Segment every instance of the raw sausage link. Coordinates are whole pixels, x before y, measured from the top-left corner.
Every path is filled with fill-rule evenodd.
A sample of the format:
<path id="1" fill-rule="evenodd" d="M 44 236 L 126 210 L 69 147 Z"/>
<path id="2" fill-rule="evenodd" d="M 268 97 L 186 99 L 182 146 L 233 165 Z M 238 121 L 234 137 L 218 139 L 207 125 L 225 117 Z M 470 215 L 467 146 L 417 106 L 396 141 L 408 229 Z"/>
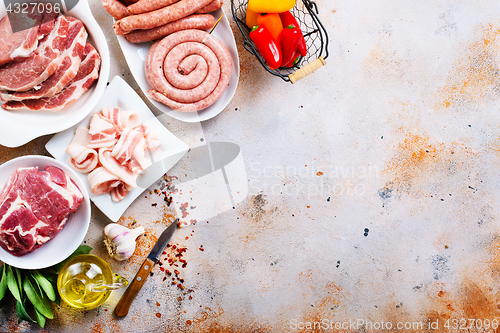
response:
<path id="1" fill-rule="evenodd" d="M 185 112 L 201 110 L 211 105 L 220 98 L 228 85 L 232 70 L 232 61 L 229 51 L 221 41 L 204 31 L 191 29 L 174 33 L 153 44 L 146 58 L 145 69 L 148 82 L 153 88 L 147 92 L 151 98 L 176 110 Z M 202 56 L 207 65 L 208 71 L 206 75 L 201 75 L 192 61 L 197 59 Z M 206 76 L 200 84 L 196 85 L 200 80 L 200 76 Z M 202 61 L 199 66 L 204 66 Z"/>
<path id="2" fill-rule="evenodd" d="M 118 36 L 138 29 L 144 30 L 154 28 L 177 20 L 187 16 L 202 8 L 212 1 L 210 0 L 182 0 L 171 5 L 151 12 L 125 17 L 117 21 L 114 26 L 115 32 Z"/>
<path id="3" fill-rule="evenodd" d="M 206 6 L 202 8 L 195 12 L 197 14 L 204 14 L 212 12 L 221 8 L 223 4 L 223 0 L 214 0 L 211 2 Z"/>
<path id="4" fill-rule="evenodd" d="M 215 23 L 215 18 L 209 14 L 193 14 L 179 20 L 166 24 L 162 26 L 146 30 L 136 30 L 123 36 L 131 43 L 139 43 L 157 40 L 175 32 L 188 29 L 209 30 Z"/>
<path id="5" fill-rule="evenodd" d="M 133 14 L 140 14 L 150 12 L 170 5 L 180 0 L 140 0 L 137 2 L 127 7 L 128 11 L 132 13 Z"/>
<path id="6" fill-rule="evenodd" d="M 130 15 L 132 14 L 127 10 L 127 7 L 118 0 L 101 0 L 102 4 L 104 8 L 110 15 L 116 19 L 120 19 Z"/>

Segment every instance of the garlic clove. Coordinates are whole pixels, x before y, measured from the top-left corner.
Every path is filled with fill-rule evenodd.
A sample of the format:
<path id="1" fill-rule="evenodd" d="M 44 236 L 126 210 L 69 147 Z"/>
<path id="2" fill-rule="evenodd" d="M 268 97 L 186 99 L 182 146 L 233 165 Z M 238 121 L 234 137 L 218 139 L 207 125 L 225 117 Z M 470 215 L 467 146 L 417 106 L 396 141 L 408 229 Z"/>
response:
<path id="1" fill-rule="evenodd" d="M 114 259 L 118 261 L 123 261 L 129 259 L 132 255 L 135 250 L 136 244 L 136 240 L 140 235 L 144 234 L 145 230 L 142 226 L 132 229 L 128 228 L 116 223 L 110 223 L 103 229 L 103 233 L 104 243 L 110 256 Z"/>

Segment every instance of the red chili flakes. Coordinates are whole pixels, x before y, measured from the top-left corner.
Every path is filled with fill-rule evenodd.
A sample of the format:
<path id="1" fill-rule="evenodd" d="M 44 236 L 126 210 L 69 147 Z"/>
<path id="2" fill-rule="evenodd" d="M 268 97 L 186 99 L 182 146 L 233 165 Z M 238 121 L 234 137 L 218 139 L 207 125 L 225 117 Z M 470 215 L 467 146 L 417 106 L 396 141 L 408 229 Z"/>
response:
<path id="1" fill-rule="evenodd" d="M 319 171 L 315 174 L 318 176 L 322 176 L 323 174 L 323 172 L 321 171 Z"/>
<path id="2" fill-rule="evenodd" d="M 187 320 L 186 323 L 187 325 L 191 325 L 192 323 L 192 321 L 191 320 Z"/>
<path id="3" fill-rule="evenodd" d="M 157 205 L 157 203 L 154 203 L 150 206 L 156 207 Z"/>
<path id="4" fill-rule="evenodd" d="M 180 302 L 182 301 L 182 297 L 179 296 L 177 299 L 179 303 Z"/>
<path id="5" fill-rule="evenodd" d="M 162 305 L 158 302 L 156 302 L 156 306 L 159 306 Z"/>
<path id="6" fill-rule="evenodd" d="M 160 269 L 162 272 L 166 270 L 162 267 L 160 267 Z"/>
<path id="7" fill-rule="evenodd" d="M 188 297 L 190 301 L 191 300 L 194 298 L 191 296 Z"/>
<path id="8" fill-rule="evenodd" d="M 190 238 L 187 236 L 184 238 L 187 240 Z"/>
<path id="9" fill-rule="evenodd" d="M 182 288 L 182 284 L 180 283 L 178 284 L 177 285 L 178 288 Z"/>
<path id="10" fill-rule="evenodd" d="M 162 314 L 161 316 L 161 313 L 156 313 L 156 316 L 159 318 L 161 318 Z"/>

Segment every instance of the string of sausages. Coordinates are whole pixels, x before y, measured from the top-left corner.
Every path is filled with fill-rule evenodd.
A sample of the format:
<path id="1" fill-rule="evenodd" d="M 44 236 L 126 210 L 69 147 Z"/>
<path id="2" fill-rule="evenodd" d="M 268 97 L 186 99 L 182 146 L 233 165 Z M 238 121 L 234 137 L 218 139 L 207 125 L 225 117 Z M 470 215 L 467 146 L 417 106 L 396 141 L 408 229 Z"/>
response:
<path id="1" fill-rule="evenodd" d="M 155 40 L 175 32 L 188 29 L 195 29 L 206 30 L 210 28 L 214 25 L 215 21 L 214 16 L 207 14 L 222 7 L 223 0 L 126 0 L 122 3 L 118 0 L 102 0 L 103 6 L 108 13 L 116 19 L 114 26 L 114 30 L 117 35 L 123 35 L 129 42 L 138 43 Z M 128 7 L 125 1 L 130 1 Z"/>

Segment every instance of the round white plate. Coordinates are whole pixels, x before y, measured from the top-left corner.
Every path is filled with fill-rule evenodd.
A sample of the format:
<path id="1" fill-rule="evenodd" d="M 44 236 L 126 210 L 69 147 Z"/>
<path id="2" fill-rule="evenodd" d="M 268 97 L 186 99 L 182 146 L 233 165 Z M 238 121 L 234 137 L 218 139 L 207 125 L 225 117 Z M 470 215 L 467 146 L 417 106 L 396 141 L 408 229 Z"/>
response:
<path id="1" fill-rule="evenodd" d="M 51 134 L 67 129 L 82 120 L 93 108 L 97 103 L 102 95 L 107 84 L 110 70 L 110 57 L 107 43 L 104 35 L 101 29 L 93 17 L 87 0 L 80 0 L 76 6 L 67 14 L 81 20 L 85 25 L 89 35 L 88 40 L 100 53 L 102 64 L 101 62 L 100 75 L 97 84 L 83 95 L 80 99 L 65 109 L 57 112 L 43 111 L 7 111 L 0 107 L 0 145 L 11 147 L 18 147 L 36 138 L 44 135 Z M 4 16 L 6 12 L 2 1 L 0 4 L 0 17 Z"/>
<path id="2" fill-rule="evenodd" d="M 11 254 L 0 247 L 0 260 L 12 266 L 23 269 L 40 269 L 54 265 L 62 261 L 71 255 L 78 247 L 84 239 L 90 225 L 91 208 L 90 199 L 86 188 L 76 172 L 63 163 L 47 156 L 33 155 L 27 155 L 6 162 L 0 166 L 0 191 L 3 189 L 9 178 L 12 173 L 19 168 L 38 166 L 41 171 L 47 166 L 54 166 L 59 168 L 65 172 L 75 183 L 82 193 L 84 197 L 77 211 L 69 216 L 68 220 L 63 228 L 56 237 L 41 246 L 32 252 L 21 257 L 17 257 Z"/>
<path id="3" fill-rule="evenodd" d="M 131 71 L 137 83 L 152 104 L 162 112 L 176 119 L 186 122 L 199 122 L 213 118 L 221 112 L 230 102 L 237 88 L 239 76 L 239 61 L 237 49 L 233 33 L 225 14 L 212 33 L 216 37 L 223 42 L 228 49 L 230 53 L 233 65 L 231 77 L 227 88 L 221 97 L 213 104 L 207 108 L 197 112 L 182 112 L 174 111 L 171 108 L 148 97 L 147 92 L 151 87 L 147 81 L 144 67 L 145 59 L 152 42 L 134 44 L 129 42 L 122 36 L 117 36 L 121 48 Z M 222 8 L 212 13 L 217 20 L 224 13 Z"/>

